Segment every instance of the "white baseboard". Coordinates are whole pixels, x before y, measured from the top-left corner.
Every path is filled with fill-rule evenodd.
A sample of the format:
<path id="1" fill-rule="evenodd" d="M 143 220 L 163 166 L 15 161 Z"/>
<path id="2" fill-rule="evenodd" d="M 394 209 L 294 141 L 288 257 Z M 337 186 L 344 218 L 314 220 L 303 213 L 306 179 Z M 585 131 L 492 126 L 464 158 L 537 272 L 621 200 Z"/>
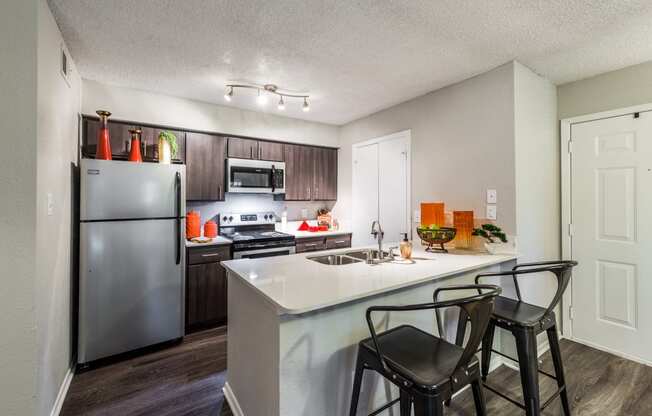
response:
<path id="1" fill-rule="evenodd" d="M 587 341 L 573 337 L 569 337 L 568 339 L 574 342 L 585 345 L 592 348 L 623 358 L 633 361 L 637 363 L 652 367 L 652 361 L 650 361 L 618 351 Z"/>
<path id="2" fill-rule="evenodd" d="M 57 396 L 49 416 L 59 416 L 74 374 L 72 365 L 68 370 L 61 385 Z"/>
<path id="3" fill-rule="evenodd" d="M 234 416 L 244 416 L 244 413 L 241 408 L 238 402 L 236 397 L 227 381 L 222 389 L 226 400 L 227 401 Z"/>

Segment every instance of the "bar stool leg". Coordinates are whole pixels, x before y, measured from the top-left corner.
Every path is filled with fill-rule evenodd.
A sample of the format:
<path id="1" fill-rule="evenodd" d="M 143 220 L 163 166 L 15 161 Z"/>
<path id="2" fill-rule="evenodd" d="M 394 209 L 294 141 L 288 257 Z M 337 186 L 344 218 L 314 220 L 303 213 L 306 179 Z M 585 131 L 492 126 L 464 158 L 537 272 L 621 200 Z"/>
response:
<path id="1" fill-rule="evenodd" d="M 411 416 L 411 399 L 410 395 L 402 390 L 400 392 L 400 416 Z"/>
<path id="2" fill-rule="evenodd" d="M 487 416 L 484 394 L 483 393 L 483 388 L 481 383 L 479 379 L 477 379 L 473 381 L 472 380 L 471 385 L 473 393 L 475 406 L 476 410 L 476 414 L 479 416 Z"/>
<path id="3" fill-rule="evenodd" d="M 524 400 L 527 416 L 538 416 L 541 414 L 540 407 L 539 386 L 538 377 L 538 360 L 536 335 L 532 328 L 518 328 L 513 330 L 516 342 Z"/>
<path id="4" fill-rule="evenodd" d="M 415 416 L 444 416 L 444 409 L 443 402 L 439 398 L 423 396 L 415 396 L 414 399 L 414 412 Z"/>
<path id="5" fill-rule="evenodd" d="M 563 367 L 556 326 L 547 329 L 547 334 L 554 366 L 558 387 L 561 388 L 566 386 Z M 560 394 L 563 411 L 565 416 L 569 416 L 571 415 L 569 402 L 566 387 Z"/>
<path id="6" fill-rule="evenodd" d="M 482 342 L 481 365 L 481 370 L 482 380 L 486 381 L 489 373 L 491 356 L 493 344 L 495 329 L 496 328 L 495 323 L 492 318 L 492 320 L 490 320 L 484 336 Z"/>
<path id="7" fill-rule="evenodd" d="M 356 367 L 353 386 L 350 410 L 349 416 L 356 416 L 359 397 L 363 375 L 364 369 L 362 358 L 358 352 L 356 363 Z"/>

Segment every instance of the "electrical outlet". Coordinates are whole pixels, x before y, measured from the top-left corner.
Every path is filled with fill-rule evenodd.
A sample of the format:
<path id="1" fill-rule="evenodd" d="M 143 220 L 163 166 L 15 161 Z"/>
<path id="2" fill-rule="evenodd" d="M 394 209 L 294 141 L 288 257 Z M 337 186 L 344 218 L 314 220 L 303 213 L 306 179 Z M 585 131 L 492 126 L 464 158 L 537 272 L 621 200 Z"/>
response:
<path id="1" fill-rule="evenodd" d="M 487 189 L 487 191 L 486 202 L 489 204 L 496 204 L 497 202 L 497 190 L 493 189 Z"/>
<path id="2" fill-rule="evenodd" d="M 497 218 L 497 209 L 496 205 L 487 205 L 486 208 L 486 218 L 492 220 L 496 220 Z"/>
<path id="3" fill-rule="evenodd" d="M 414 217 L 414 223 L 420 224 L 421 222 L 421 214 L 420 210 L 416 210 L 415 209 L 413 219 Z"/>
<path id="4" fill-rule="evenodd" d="M 48 216 L 52 216 L 54 213 L 54 207 L 53 194 L 51 193 L 47 193 L 47 214 Z"/>

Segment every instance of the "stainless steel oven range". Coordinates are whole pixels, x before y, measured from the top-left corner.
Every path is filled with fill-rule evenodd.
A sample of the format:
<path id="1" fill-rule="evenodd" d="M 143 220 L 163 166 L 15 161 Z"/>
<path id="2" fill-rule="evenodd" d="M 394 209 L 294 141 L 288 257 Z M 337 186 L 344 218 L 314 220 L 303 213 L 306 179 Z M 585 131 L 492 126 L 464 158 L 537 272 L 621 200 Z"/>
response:
<path id="1" fill-rule="evenodd" d="M 233 259 L 250 258 L 256 258 L 295 254 L 295 237 L 289 234 L 275 231 L 276 218 L 274 212 L 264 212 L 262 213 L 228 213 L 220 215 L 220 234 L 233 241 L 232 248 Z"/>

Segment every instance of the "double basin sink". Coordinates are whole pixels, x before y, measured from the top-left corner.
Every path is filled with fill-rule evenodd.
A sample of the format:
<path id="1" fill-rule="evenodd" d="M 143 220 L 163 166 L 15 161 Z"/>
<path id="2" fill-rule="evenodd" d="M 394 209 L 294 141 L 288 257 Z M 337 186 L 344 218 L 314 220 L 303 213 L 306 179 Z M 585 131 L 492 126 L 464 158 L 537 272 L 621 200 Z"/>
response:
<path id="1" fill-rule="evenodd" d="M 381 253 L 379 250 L 371 249 L 366 249 L 362 250 L 356 250 L 343 253 L 308 257 L 308 259 L 326 265 L 344 265 L 365 262 L 368 264 L 378 264 L 391 261 L 392 259 L 387 252 L 383 251 L 381 257 Z"/>

